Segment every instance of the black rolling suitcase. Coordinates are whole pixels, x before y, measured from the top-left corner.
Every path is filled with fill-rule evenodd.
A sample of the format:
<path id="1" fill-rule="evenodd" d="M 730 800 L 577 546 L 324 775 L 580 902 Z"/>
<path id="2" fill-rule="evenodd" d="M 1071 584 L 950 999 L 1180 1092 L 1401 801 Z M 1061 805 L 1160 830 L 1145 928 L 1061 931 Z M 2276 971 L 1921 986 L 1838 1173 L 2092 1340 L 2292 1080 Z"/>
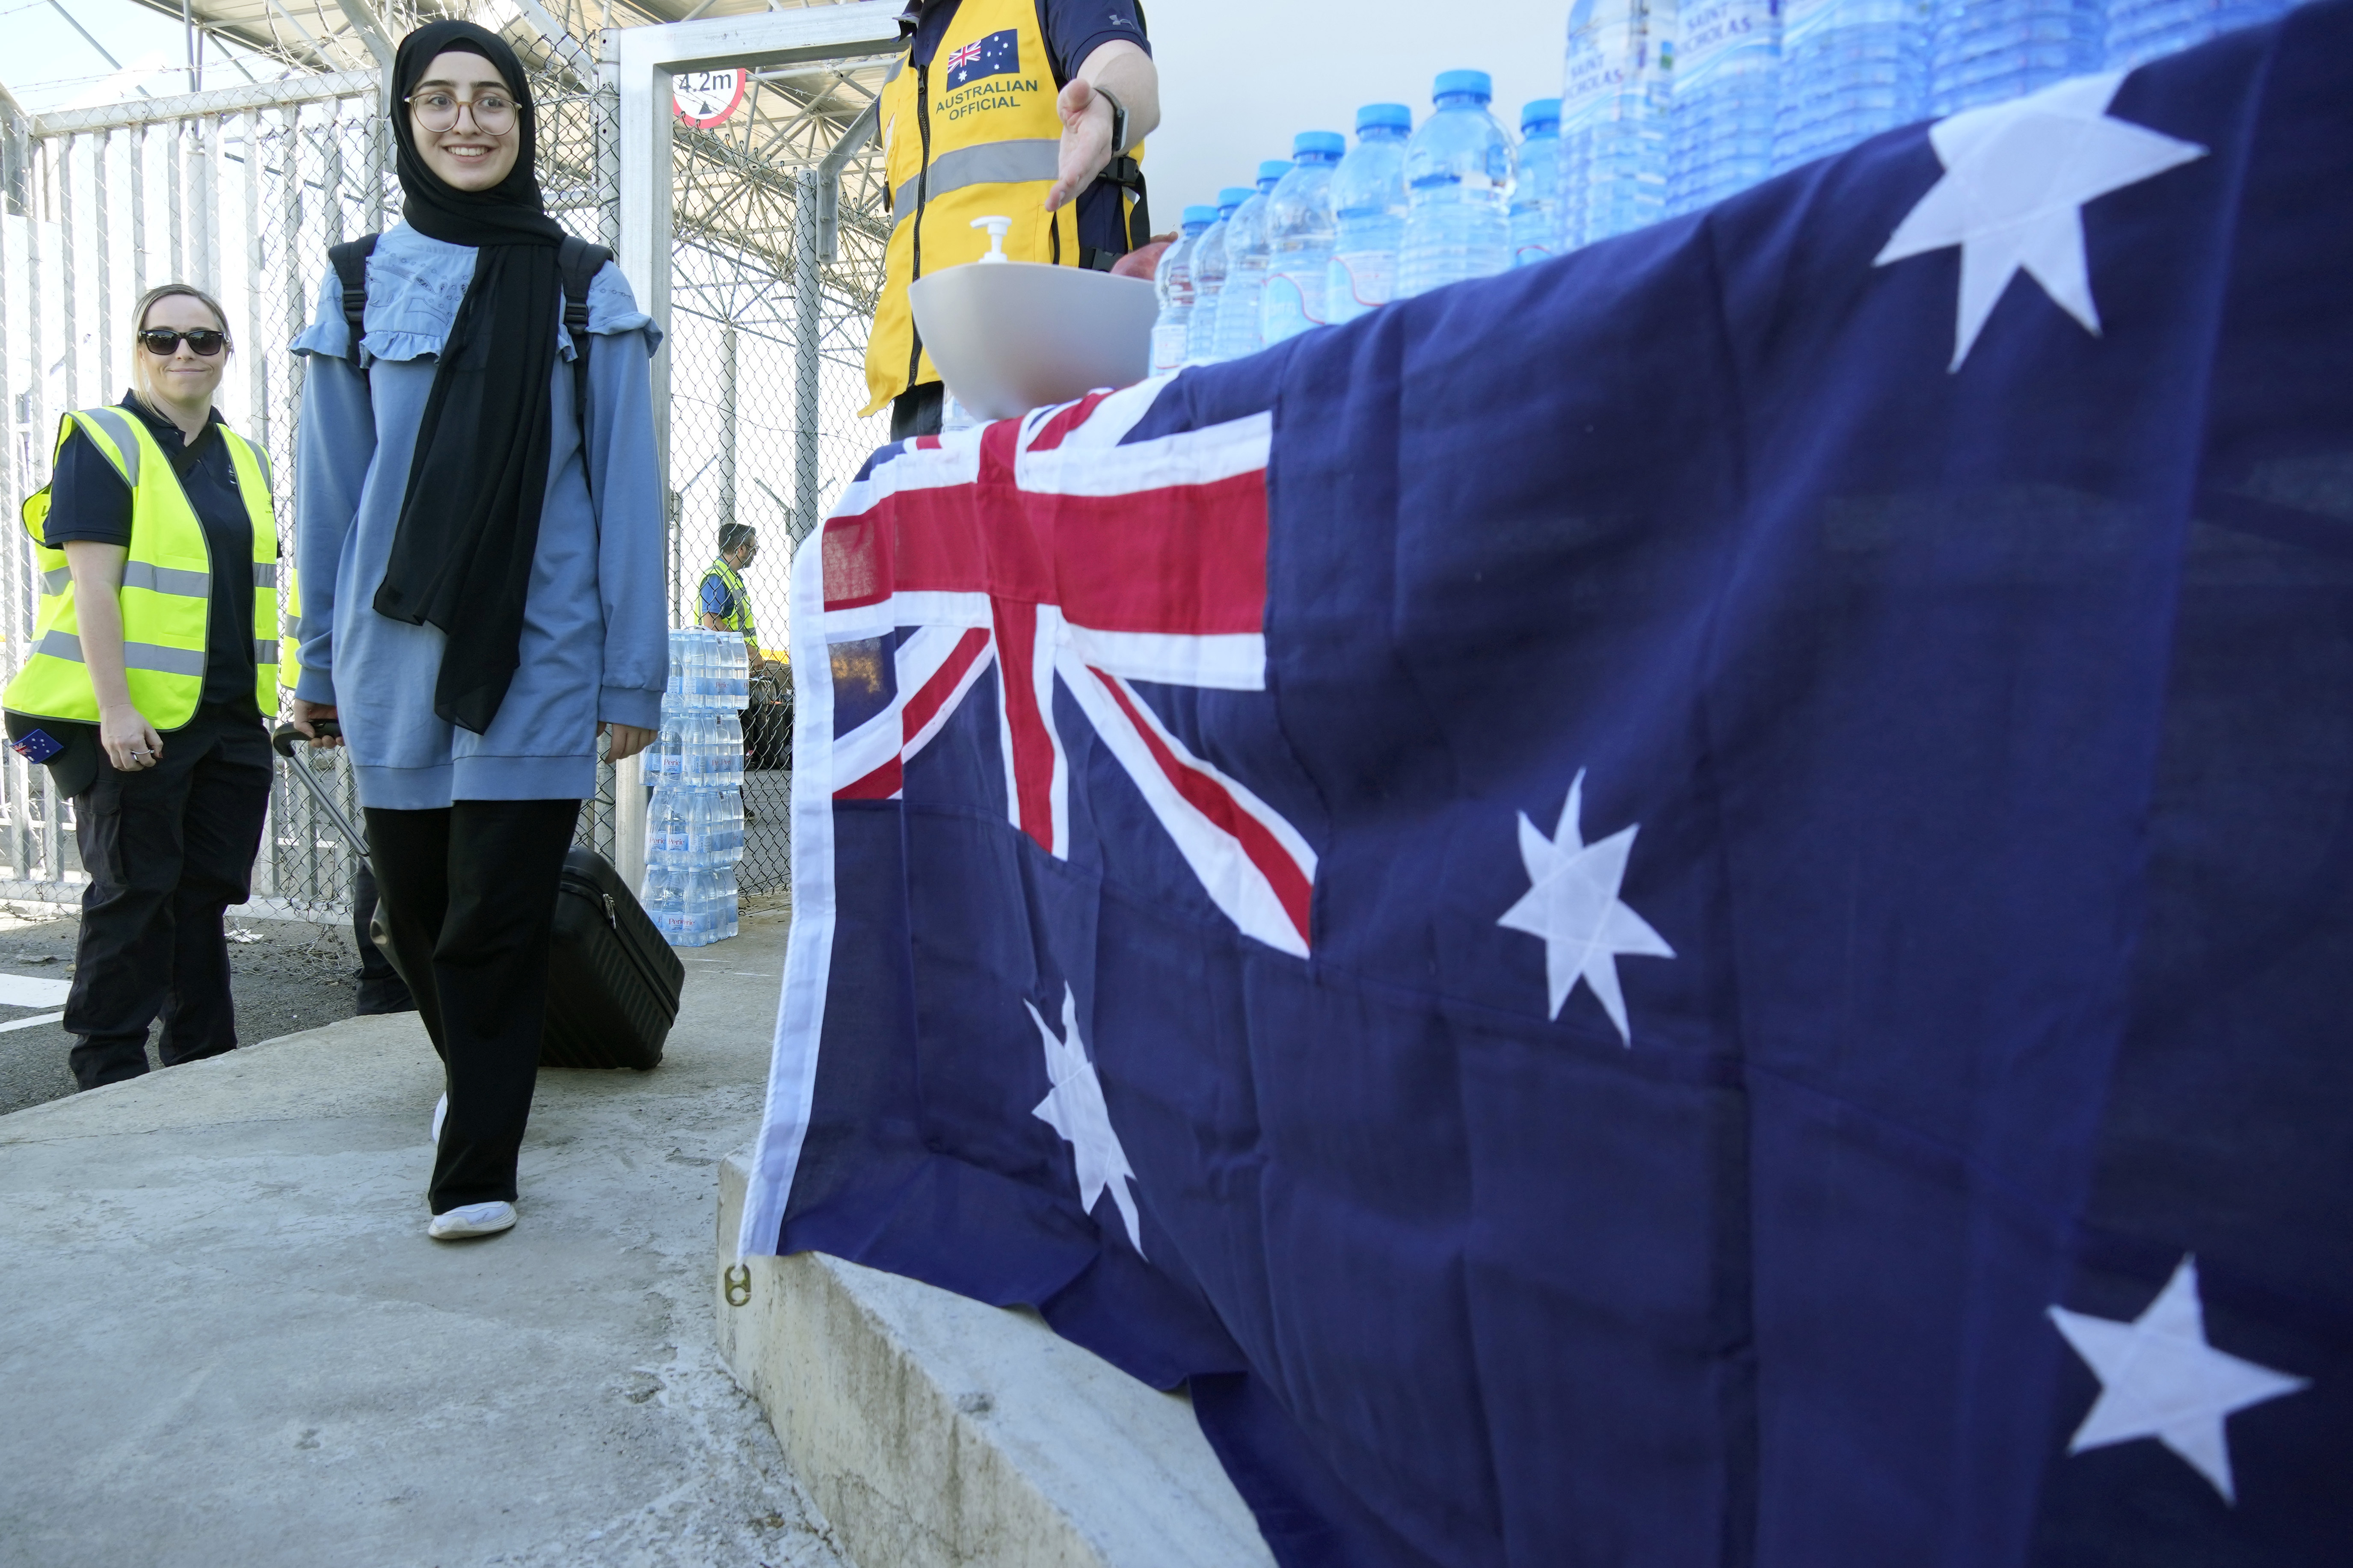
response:
<path id="1" fill-rule="evenodd" d="M 577 844 L 568 850 L 559 878 L 550 953 L 549 994 L 539 1061 L 542 1067 L 651 1069 L 660 1062 L 665 1040 L 676 1016 L 683 981 L 683 965 L 608 860 Z M 310 768 L 297 762 L 290 769 L 357 855 L 367 856 L 367 841 Z M 274 748 L 290 762 L 302 736 L 289 727 L 273 733 Z M 385 956 L 399 967 L 378 916 L 375 939 Z"/>
<path id="2" fill-rule="evenodd" d="M 550 984 L 540 1058 L 542 1067 L 652 1068 L 661 1060 L 665 1039 L 677 1016 L 683 977 L 683 964 L 612 865 L 593 849 L 575 845 L 568 850 L 560 876 L 550 954 Z"/>

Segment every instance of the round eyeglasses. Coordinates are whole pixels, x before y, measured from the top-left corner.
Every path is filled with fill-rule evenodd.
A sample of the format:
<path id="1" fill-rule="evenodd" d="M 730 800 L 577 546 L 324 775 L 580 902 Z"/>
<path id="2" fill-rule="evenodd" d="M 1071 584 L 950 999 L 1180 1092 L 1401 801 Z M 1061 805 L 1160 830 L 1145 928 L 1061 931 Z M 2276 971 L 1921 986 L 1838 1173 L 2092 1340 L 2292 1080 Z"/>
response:
<path id="1" fill-rule="evenodd" d="M 151 353 L 160 357 L 169 357 L 175 353 L 179 343 L 185 341 L 191 351 L 198 356 L 209 358 L 220 354 L 227 345 L 227 336 L 224 331 L 209 329 L 177 330 L 158 328 L 142 331 L 138 335 L 140 342 Z"/>
<path id="2" fill-rule="evenodd" d="M 430 132 L 444 133 L 455 128 L 461 110 L 470 110 L 474 126 L 485 135 L 502 135 L 515 127 L 518 108 L 513 100 L 500 91 L 482 92 L 470 99 L 460 99 L 447 90 L 433 89 L 411 95 L 406 100 L 420 126 Z"/>

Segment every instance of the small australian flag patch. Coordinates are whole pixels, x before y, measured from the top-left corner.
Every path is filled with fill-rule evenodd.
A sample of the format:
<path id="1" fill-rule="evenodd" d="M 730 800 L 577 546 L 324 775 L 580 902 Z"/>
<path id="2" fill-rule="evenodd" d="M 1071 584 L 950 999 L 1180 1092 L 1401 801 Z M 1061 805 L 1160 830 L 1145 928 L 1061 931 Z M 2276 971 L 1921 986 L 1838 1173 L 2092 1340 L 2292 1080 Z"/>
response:
<path id="1" fill-rule="evenodd" d="M 1018 29 L 1009 28 L 994 32 L 950 50 L 944 58 L 947 89 L 953 90 L 976 79 L 1019 72 Z"/>

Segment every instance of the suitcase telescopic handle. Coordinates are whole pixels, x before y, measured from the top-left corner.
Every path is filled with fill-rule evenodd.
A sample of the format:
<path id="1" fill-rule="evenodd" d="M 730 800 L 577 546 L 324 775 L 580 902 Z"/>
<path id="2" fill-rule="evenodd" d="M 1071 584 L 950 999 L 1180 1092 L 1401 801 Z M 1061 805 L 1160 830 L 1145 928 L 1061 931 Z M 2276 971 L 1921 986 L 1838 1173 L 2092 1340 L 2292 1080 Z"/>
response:
<path id="1" fill-rule="evenodd" d="M 280 756 L 291 760 L 294 747 L 306 742 L 311 738 L 290 724 L 283 724 L 274 729 L 271 738 L 273 747 Z M 312 728 L 319 739 L 340 739 L 342 734 L 337 721 L 322 719 L 313 721 Z"/>
<path id="2" fill-rule="evenodd" d="M 301 784 L 318 807 L 343 837 L 348 846 L 364 859 L 369 857 L 369 847 L 365 834 L 353 825 L 310 766 L 297 764 L 288 770 Z M 307 742 L 310 738 L 290 725 L 280 725 L 271 732 L 271 744 L 279 755 L 292 762 L 296 744 Z M 322 738 L 340 738 L 340 729 L 333 721 L 313 721 L 313 728 Z"/>

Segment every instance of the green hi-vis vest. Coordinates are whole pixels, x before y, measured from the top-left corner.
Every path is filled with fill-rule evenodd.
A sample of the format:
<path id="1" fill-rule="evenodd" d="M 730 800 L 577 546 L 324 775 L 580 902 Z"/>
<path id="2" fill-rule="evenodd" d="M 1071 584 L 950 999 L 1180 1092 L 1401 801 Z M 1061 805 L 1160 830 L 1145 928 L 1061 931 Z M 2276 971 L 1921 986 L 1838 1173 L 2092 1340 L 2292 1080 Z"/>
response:
<path id="1" fill-rule="evenodd" d="M 76 423 L 123 477 L 133 493 L 132 533 L 119 595 L 129 697 L 159 732 L 183 728 L 195 713 L 204 687 L 211 574 L 210 550 L 199 520 L 164 453 L 142 422 L 120 408 L 101 407 L 71 413 L 59 422 L 58 452 Z M 74 586 L 65 553 L 45 542 L 51 493 L 47 486 L 24 502 L 20 516 L 33 541 L 41 583 L 31 656 L 0 697 L 7 710 L 32 716 L 95 723 L 100 718 L 94 688 L 83 661 Z M 266 460 L 257 448 L 224 426 L 221 431 L 251 523 L 256 707 L 266 715 L 277 710 L 278 639 L 276 586 L 277 541 Z"/>
<path id="2" fill-rule="evenodd" d="M 740 633 L 749 641 L 755 636 L 754 621 L 746 587 L 736 570 L 723 557 L 705 571 L 702 581 L 707 584 L 712 577 L 718 576 L 730 592 L 732 609 L 725 619 L 727 627 Z"/>

